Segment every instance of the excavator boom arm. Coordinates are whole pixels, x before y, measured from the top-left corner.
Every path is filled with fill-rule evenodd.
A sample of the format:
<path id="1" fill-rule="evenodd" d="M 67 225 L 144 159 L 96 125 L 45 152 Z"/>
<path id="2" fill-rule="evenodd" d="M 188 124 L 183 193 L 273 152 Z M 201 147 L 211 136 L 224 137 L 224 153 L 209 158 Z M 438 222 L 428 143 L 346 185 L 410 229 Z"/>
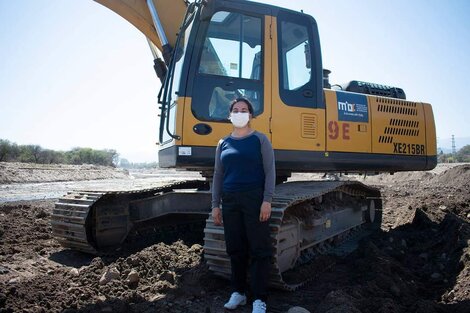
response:
<path id="1" fill-rule="evenodd" d="M 93 0 L 104 6 L 118 14 L 133 25 L 139 30 L 162 52 L 163 50 L 161 39 L 157 32 L 147 0 Z M 161 24 L 162 29 L 171 47 L 175 46 L 178 31 L 185 14 L 188 4 L 186 0 L 148 0 L 152 2 Z"/>

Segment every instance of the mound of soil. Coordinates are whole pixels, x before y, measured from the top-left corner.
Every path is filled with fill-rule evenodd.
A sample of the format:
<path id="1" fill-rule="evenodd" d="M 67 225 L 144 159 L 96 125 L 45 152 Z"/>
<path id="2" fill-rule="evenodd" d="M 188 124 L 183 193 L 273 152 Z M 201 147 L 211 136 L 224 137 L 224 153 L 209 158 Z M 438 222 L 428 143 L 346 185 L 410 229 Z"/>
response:
<path id="1" fill-rule="evenodd" d="M 432 179 L 431 184 L 437 184 L 451 186 L 455 188 L 467 188 L 467 190 L 470 190 L 470 182 L 469 178 L 470 176 L 470 164 L 466 164 L 460 166 L 454 167 L 447 170 L 440 175 L 438 175 Z"/>
<path id="2" fill-rule="evenodd" d="M 313 281 L 295 292 L 273 290 L 268 302 L 269 312 L 285 312 L 293 306 L 301 306 L 314 313 L 353 312 L 423 312 L 466 313 L 470 311 L 470 194 L 469 189 L 470 173 L 468 165 L 462 165 L 437 173 L 407 173 L 408 177 L 391 175 L 402 179 L 393 183 L 379 184 L 383 197 L 383 229 L 361 242 L 358 249 L 346 257 L 330 257 L 333 265 L 317 272 Z M 95 257 L 64 249 L 58 245 L 52 237 L 48 219 L 53 207 L 52 201 L 0 203 L 0 312 L 223 312 L 223 305 L 230 292 L 229 283 L 212 275 L 203 261 L 202 243 L 189 245 L 180 240 L 167 243 L 155 243 L 139 251 Z M 236 312 L 251 312 L 251 306 L 247 305 Z"/>
<path id="3" fill-rule="evenodd" d="M 128 306 L 121 303 L 142 303 L 157 299 L 177 288 L 182 274 L 200 265 L 202 247 L 198 245 L 188 247 L 179 241 L 171 245 L 159 243 L 128 257 L 115 260 L 98 257 L 92 259 L 88 264 L 77 269 L 59 268 L 50 271 L 45 275 L 38 275 L 32 278 L 22 278 L 13 283 L 8 283 L 1 288 L 6 291 L 7 303 L 12 310 L 20 310 L 33 307 L 35 312 L 44 311 L 61 311 L 67 308 L 88 312 L 94 312 L 109 308 L 111 312 L 127 312 Z M 165 307 L 164 302 L 160 306 Z"/>
<path id="4" fill-rule="evenodd" d="M 23 183 L 51 182 L 66 181 L 94 180 L 98 179 L 119 178 L 127 178 L 129 174 L 125 171 L 110 167 L 86 164 L 84 165 L 46 164 L 21 163 L 15 162 L 0 162 L 0 184 Z"/>

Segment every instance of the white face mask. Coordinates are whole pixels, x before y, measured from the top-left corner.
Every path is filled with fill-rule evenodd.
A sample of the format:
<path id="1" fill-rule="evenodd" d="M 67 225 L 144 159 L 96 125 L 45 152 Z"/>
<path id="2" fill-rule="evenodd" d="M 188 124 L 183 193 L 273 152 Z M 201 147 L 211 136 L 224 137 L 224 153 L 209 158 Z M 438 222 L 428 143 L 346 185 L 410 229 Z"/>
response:
<path id="1" fill-rule="evenodd" d="M 248 124 L 249 120 L 249 113 L 247 112 L 240 112 L 236 113 L 232 112 L 229 118 L 232 123 L 234 127 L 238 128 L 242 128 L 246 126 Z"/>

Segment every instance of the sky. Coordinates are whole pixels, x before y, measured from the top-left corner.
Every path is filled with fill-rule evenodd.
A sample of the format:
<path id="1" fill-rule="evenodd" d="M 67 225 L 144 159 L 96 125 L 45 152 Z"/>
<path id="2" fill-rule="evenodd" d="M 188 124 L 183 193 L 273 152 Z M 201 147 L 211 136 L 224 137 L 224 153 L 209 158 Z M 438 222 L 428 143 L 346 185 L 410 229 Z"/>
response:
<path id="1" fill-rule="evenodd" d="M 45 149 L 68 150 L 74 147 L 90 147 L 96 149 L 114 149 L 131 162 L 157 162 L 158 112 L 157 97 L 160 85 L 153 69 L 153 59 L 144 35 L 122 18 L 106 8 L 90 0 L 0 0 L 0 139 L 7 139 L 18 144 L 39 144 Z M 271 0 L 263 2 L 303 11 L 316 19 L 319 28 L 324 68 L 331 70 L 330 83 L 339 83 L 360 80 L 404 88 L 408 100 L 432 103 L 437 128 L 438 144 L 455 135 L 457 147 L 461 146 L 459 138 L 470 138 L 470 98 L 465 95 L 469 88 L 470 58 L 470 1 L 464 0 L 447 1 L 443 0 L 298 0 L 294 1 Z"/>

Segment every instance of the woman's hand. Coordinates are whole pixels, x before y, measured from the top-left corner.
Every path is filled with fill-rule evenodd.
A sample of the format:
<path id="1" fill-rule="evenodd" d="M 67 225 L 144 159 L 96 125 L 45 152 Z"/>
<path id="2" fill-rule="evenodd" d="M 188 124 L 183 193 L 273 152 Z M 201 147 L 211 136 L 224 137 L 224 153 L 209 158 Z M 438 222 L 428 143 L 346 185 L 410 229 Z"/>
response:
<path id="1" fill-rule="evenodd" d="M 263 201 L 260 211 L 260 216 L 259 218 L 261 222 L 265 222 L 266 221 L 270 218 L 271 212 L 271 203 L 269 202 Z"/>
<path id="2" fill-rule="evenodd" d="M 222 213 L 220 208 L 218 207 L 212 209 L 212 217 L 216 226 L 221 226 L 222 224 Z"/>

